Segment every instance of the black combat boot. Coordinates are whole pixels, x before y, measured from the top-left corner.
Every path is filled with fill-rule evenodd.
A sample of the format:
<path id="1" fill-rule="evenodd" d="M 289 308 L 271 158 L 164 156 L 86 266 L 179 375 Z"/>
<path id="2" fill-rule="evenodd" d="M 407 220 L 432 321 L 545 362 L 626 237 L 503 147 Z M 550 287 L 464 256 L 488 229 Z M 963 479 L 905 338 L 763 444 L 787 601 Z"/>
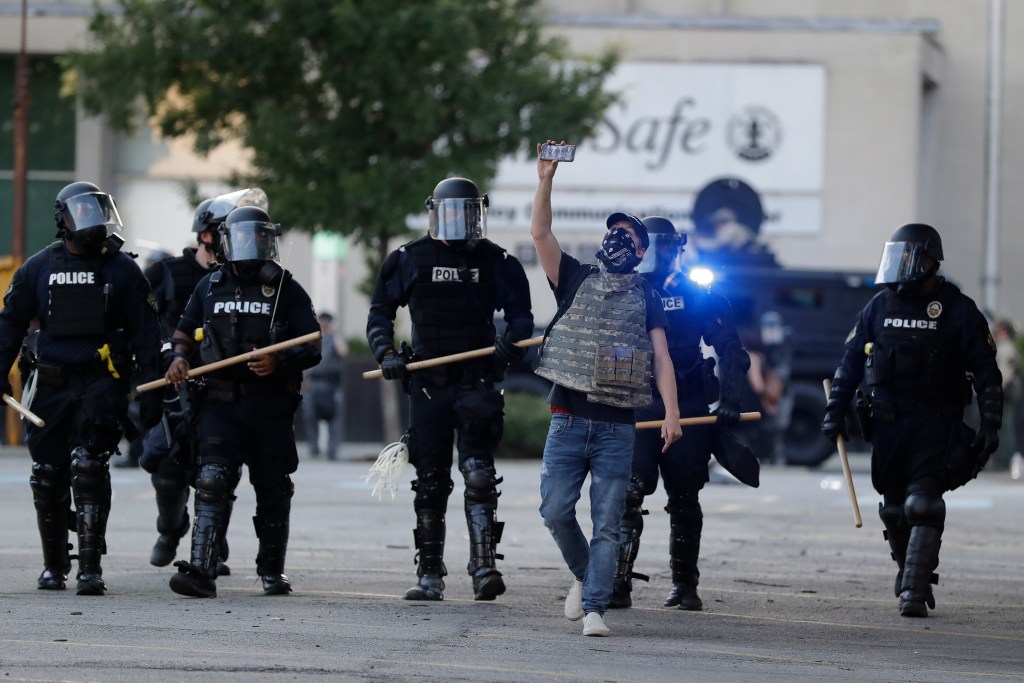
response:
<path id="1" fill-rule="evenodd" d="M 879 503 L 879 515 L 885 526 L 883 536 L 890 546 L 892 559 L 898 564 L 898 570 L 894 585 L 895 596 L 899 598 L 902 591 L 903 576 L 910 534 L 910 528 L 905 516 L 902 503 L 898 504 L 891 504 Z"/>
<path id="2" fill-rule="evenodd" d="M 66 577 L 71 571 L 70 546 L 68 542 L 70 521 L 74 518 L 69 509 L 70 499 L 68 478 L 66 473 L 53 466 L 34 462 L 30 479 L 43 553 L 44 569 L 38 579 L 37 586 L 43 590 L 66 590 Z"/>
<path id="3" fill-rule="evenodd" d="M 172 591 L 178 594 L 192 597 L 209 598 L 216 597 L 216 565 L 215 556 L 220 545 L 222 518 L 222 504 L 205 502 L 198 495 L 195 504 L 195 522 L 192 534 L 191 562 L 178 561 L 173 564 L 180 571 L 171 577 L 169 584 Z"/>
<path id="4" fill-rule="evenodd" d="M 612 594 L 608 606 L 613 609 L 628 608 L 632 606 L 631 592 L 633 579 L 637 578 L 646 581 L 650 580 L 648 576 L 633 572 L 633 567 L 639 551 L 640 540 L 643 529 L 643 516 L 646 512 L 638 508 L 634 511 L 627 510 L 620 525 L 620 543 Z"/>
<path id="5" fill-rule="evenodd" d="M 101 555 L 106 553 L 105 534 L 110 507 L 111 493 L 108 461 L 110 453 L 94 455 L 84 448 L 80 447 L 73 450 L 71 456 L 71 485 L 76 511 L 79 570 L 77 576 L 77 595 L 103 595 L 107 589 L 102 578 Z"/>
<path id="6" fill-rule="evenodd" d="M 504 593 L 506 589 L 501 573 L 495 567 L 497 559 L 503 559 L 503 555 L 495 552 L 502 535 L 504 523 L 496 521 L 496 505 L 488 503 L 467 503 L 465 508 L 470 540 L 470 558 L 467 569 L 472 578 L 475 601 L 489 601 Z"/>
<path id="7" fill-rule="evenodd" d="M 701 611 L 703 606 L 696 590 L 699 578 L 698 561 L 703 518 L 696 491 L 670 496 L 668 505 L 665 509 L 670 515 L 670 566 L 672 574 L 673 588 L 663 605 L 689 611 Z"/>
<path id="8" fill-rule="evenodd" d="M 226 563 L 229 558 L 229 547 L 227 539 L 227 532 L 235 498 L 233 495 L 228 498 L 221 538 L 221 544 L 216 567 L 218 576 L 227 576 L 231 575 L 231 569 Z"/>
<path id="9" fill-rule="evenodd" d="M 913 526 L 910 531 L 898 608 L 902 617 L 928 617 L 928 608 L 936 608 L 931 585 L 938 582 L 938 577 L 933 572 L 937 568 L 942 529 L 924 526 Z"/>
<path id="10" fill-rule="evenodd" d="M 256 563 L 257 573 L 260 577 L 265 595 L 282 595 L 292 592 L 291 582 L 283 572 L 289 533 L 289 519 L 285 519 L 271 522 L 263 520 L 254 515 L 253 520 L 259 540 L 259 547 Z"/>
<path id="11" fill-rule="evenodd" d="M 444 514 L 435 510 L 417 510 L 417 526 L 414 530 L 414 540 L 417 551 L 416 556 L 418 583 L 405 592 L 404 600 L 417 600 L 438 601 L 443 600 L 443 592 L 445 585 L 443 579 L 447 574 L 443 561 L 443 556 L 446 528 Z"/>
<path id="12" fill-rule="evenodd" d="M 188 514 L 186 510 L 188 502 L 188 485 L 182 478 L 163 472 L 163 462 L 160 468 L 153 475 L 153 489 L 157 496 L 157 531 L 160 535 L 150 554 L 150 564 L 160 567 L 164 567 L 173 562 L 178 549 L 178 544 L 188 531 Z M 169 467 L 174 465 L 168 461 Z"/>

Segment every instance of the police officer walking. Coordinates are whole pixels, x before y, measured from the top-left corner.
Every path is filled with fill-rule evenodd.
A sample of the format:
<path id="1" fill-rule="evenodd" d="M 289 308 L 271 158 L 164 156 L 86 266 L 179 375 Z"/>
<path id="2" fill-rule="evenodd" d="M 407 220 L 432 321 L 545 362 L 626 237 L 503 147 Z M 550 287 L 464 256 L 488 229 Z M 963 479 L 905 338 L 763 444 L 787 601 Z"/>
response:
<path id="1" fill-rule="evenodd" d="M 187 509 L 190 479 L 194 473 L 193 452 L 181 452 L 170 458 L 172 448 L 190 451 L 194 435 L 182 434 L 180 430 L 189 429 L 177 393 L 168 390 L 165 394 L 166 429 L 152 429 L 146 435 L 141 464 L 150 473 L 158 511 L 157 524 L 158 538 L 151 552 L 150 563 L 156 566 L 166 566 L 174 560 L 179 541 L 190 530 Z M 163 338 L 169 340 L 195 288 L 204 277 L 217 267 L 218 254 L 222 256 L 219 229 L 227 215 L 240 200 L 266 208 L 266 195 L 258 187 L 204 200 L 196 208 L 191 229 L 198 246 L 185 248 L 181 256 L 164 259 L 143 271 L 153 290 L 160 319 Z M 228 554 L 226 537 L 221 539 L 222 548 L 218 554 L 218 573 L 223 576 L 231 571 L 224 563 Z"/>
<path id="2" fill-rule="evenodd" d="M 256 567 L 265 595 L 287 594 L 293 589 L 284 571 L 293 484 L 289 475 L 297 469 L 298 459 L 293 428 L 294 414 L 300 401 L 301 372 L 320 361 L 320 345 L 318 340 L 273 353 L 255 355 L 244 363 L 229 366 L 208 374 L 198 400 L 196 430 L 198 453 L 191 560 L 174 562 L 179 571 L 170 580 L 170 588 L 178 594 L 197 597 L 216 597 L 217 557 L 229 518 L 232 496 L 242 464 L 247 465 L 256 500 L 254 524 L 259 543 Z M 187 380 L 195 329 L 204 330 L 197 352 L 203 365 L 320 330 L 308 294 L 278 263 L 277 239 L 281 227 L 272 223 L 264 210 L 253 205 L 232 209 L 219 229 L 227 265 L 203 278 L 189 301 L 173 335 L 172 361 L 164 378 L 175 384 Z"/>
<path id="3" fill-rule="evenodd" d="M 159 328 L 148 283 L 131 257 L 119 251 L 125 240 L 116 232 L 123 226 L 112 198 L 92 183 L 80 181 L 67 185 L 57 195 L 54 214 L 59 240 L 33 255 L 16 271 L 0 312 L 0 391 L 12 393 L 6 378 L 32 320 L 38 319 L 37 355 L 30 362 L 37 389 L 30 408 L 45 421 L 45 427 L 27 426 L 27 444 L 33 462 L 30 480 L 42 546 L 44 568 L 37 582 L 41 590 L 63 590 L 71 567 L 68 539 L 69 526 L 77 531 L 78 553 L 77 594 L 102 596 L 107 588 L 102 577 L 101 557 L 106 551 L 105 533 L 111 502 L 109 463 L 126 428 L 133 429 L 127 419 L 128 395 L 134 380 L 156 378 L 158 371 Z M 156 425 L 161 415 L 160 397 L 142 395 L 140 415 L 144 426 Z"/>
<path id="4" fill-rule="evenodd" d="M 492 600 L 506 589 L 495 562 L 503 525 L 496 518 L 499 479 L 494 467 L 494 452 L 502 436 L 504 398 L 495 386 L 508 364 L 521 359 L 525 351 L 513 344 L 532 335 L 533 321 L 528 281 L 518 260 L 485 238 L 487 199 L 468 178 L 450 178 L 439 182 L 426 202 L 429 213 L 429 234 L 404 245 L 385 258 L 376 281 L 367 326 L 367 339 L 386 379 L 406 382 L 410 396 L 409 457 L 416 470 L 414 509 L 417 519 L 413 537 L 418 553 L 417 584 L 405 593 L 406 600 L 442 600 L 446 570 L 443 560 L 447 503 L 454 486 L 451 476 L 453 437 L 457 431 L 458 464 L 465 481 L 465 510 L 470 540 L 470 557 L 467 569 L 472 578 L 475 600 Z M 393 321 L 400 306 L 409 306 L 412 323 L 412 354 L 418 359 L 428 359 L 494 345 L 496 355 L 417 371 L 411 377 L 405 366 L 410 357 L 396 350 Z M 496 311 L 504 310 L 505 332 L 496 336 L 493 318 Z"/>
<path id="5" fill-rule="evenodd" d="M 885 245 L 875 282 L 886 285 L 862 310 L 846 342 L 843 358 L 835 373 L 821 429 L 832 442 L 840 435 L 846 438 L 846 417 L 858 386 L 863 379 L 871 395 L 857 402 L 863 428 L 872 443 L 871 476 L 874 489 L 884 497 L 878 511 L 898 569 L 895 586 L 901 616 L 925 618 L 935 602 L 932 591 L 946 512 L 942 494 L 974 477 L 997 447 L 1003 400 L 1000 374 L 995 361 L 995 346 L 986 321 L 973 301 L 936 273 L 944 256 L 940 234 L 930 225 L 914 223 L 899 227 Z M 968 372 L 978 397 L 981 424 L 977 434 L 962 424 L 963 411 L 971 396 Z"/>
<path id="6" fill-rule="evenodd" d="M 643 525 L 642 499 L 655 491 L 660 471 L 668 498 L 666 509 L 670 516 L 669 554 L 673 588 L 663 605 L 684 610 L 702 610 L 702 603 L 697 593 L 699 552 L 703 518 L 698 494 L 709 480 L 709 464 L 712 451 L 712 429 L 727 429 L 737 424 L 739 417 L 739 399 L 750 361 L 735 328 L 731 306 L 723 297 L 691 281 L 678 265 L 687 235 L 678 233 L 671 221 L 658 215 L 642 219 L 651 243 L 638 270 L 661 298 L 668 322 L 667 341 L 674 371 L 680 414 L 686 417 L 709 415 L 709 404 L 719 401 L 716 427 L 705 425 L 690 427 L 665 451 L 661 437 L 653 430 L 637 430 L 633 453 L 632 476 L 626 491 L 626 505 L 620 529 L 621 541 L 610 608 L 630 607 L 634 564 L 638 554 Z M 650 406 L 637 409 L 637 421 L 662 419 L 665 414 L 664 401 L 654 385 L 654 400 Z M 702 356 L 701 342 L 713 347 L 718 359 L 718 378 L 714 371 L 716 360 Z"/>

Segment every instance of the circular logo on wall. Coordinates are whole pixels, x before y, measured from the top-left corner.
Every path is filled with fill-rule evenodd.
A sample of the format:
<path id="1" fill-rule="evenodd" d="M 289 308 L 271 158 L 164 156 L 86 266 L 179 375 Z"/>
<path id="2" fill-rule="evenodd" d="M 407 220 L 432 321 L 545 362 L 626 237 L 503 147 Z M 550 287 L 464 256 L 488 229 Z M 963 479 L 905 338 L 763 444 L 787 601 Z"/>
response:
<path id="1" fill-rule="evenodd" d="M 938 317 L 941 315 L 943 308 L 942 304 L 938 301 L 933 301 L 928 304 L 926 311 L 928 316 L 933 319 Z"/>
<path id="2" fill-rule="evenodd" d="M 770 158 L 779 147 L 782 139 L 782 129 L 779 119 L 772 111 L 760 106 L 749 106 L 731 118 L 726 127 L 727 142 L 732 150 L 742 159 L 749 161 L 760 161 Z"/>

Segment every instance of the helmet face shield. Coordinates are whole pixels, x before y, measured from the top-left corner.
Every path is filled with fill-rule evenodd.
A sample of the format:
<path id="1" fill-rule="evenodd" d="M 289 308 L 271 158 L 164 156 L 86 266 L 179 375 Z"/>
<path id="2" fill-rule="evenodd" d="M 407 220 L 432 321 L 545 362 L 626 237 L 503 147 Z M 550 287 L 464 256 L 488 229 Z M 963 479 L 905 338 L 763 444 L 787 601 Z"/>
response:
<path id="1" fill-rule="evenodd" d="M 916 281 L 925 277 L 936 262 L 927 252 L 927 245 L 919 242 L 886 242 L 875 279 L 876 284 L 896 284 Z"/>
<path id="2" fill-rule="evenodd" d="M 108 195 L 103 193 L 88 193 L 71 197 L 65 201 L 65 225 L 72 233 L 92 228 L 105 227 L 108 234 L 121 228 L 122 223 L 112 198 Z"/>
<path id="3" fill-rule="evenodd" d="M 268 199 L 266 193 L 260 188 L 250 188 L 218 196 L 212 199 L 206 210 L 205 220 L 207 228 L 214 227 L 225 220 L 226 216 L 235 208 L 246 206 L 253 206 L 268 212 Z M 197 231 L 194 226 L 193 231 Z"/>
<path id="4" fill-rule="evenodd" d="M 637 270 L 642 273 L 651 272 L 671 272 L 679 269 L 681 253 L 681 248 L 683 241 L 679 235 L 664 233 L 649 233 L 650 243 Z"/>
<path id="5" fill-rule="evenodd" d="M 455 241 L 479 239 L 486 236 L 486 197 L 476 197 L 474 198 L 455 198 L 435 199 L 430 203 L 428 232 L 431 238 L 448 241 Z"/>
<path id="6" fill-rule="evenodd" d="M 230 224 L 223 239 L 223 248 L 226 259 L 230 262 L 261 260 L 277 261 L 279 257 L 277 240 L 278 228 L 275 224 L 256 221 L 244 221 Z"/>

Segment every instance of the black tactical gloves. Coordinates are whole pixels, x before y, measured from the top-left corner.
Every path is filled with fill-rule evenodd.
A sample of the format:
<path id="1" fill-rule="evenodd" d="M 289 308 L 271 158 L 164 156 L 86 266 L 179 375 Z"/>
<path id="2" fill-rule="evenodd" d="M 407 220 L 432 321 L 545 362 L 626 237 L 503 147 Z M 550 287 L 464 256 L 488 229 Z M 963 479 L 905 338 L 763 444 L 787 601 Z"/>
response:
<path id="1" fill-rule="evenodd" d="M 971 450 L 974 455 L 975 465 L 975 476 L 981 471 L 991 455 L 998 449 L 999 443 L 999 438 L 998 429 L 990 423 L 983 423 L 979 429 L 971 445 Z"/>
<path id="2" fill-rule="evenodd" d="M 735 400 L 725 399 L 723 397 L 714 413 L 717 418 L 717 425 L 724 427 L 732 427 L 739 423 L 740 416 L 739 405 Z"/>
<path id="3" fill-rule="evenodd" d="M 392 349 L 385 354 L 381 361 L 380 365 L 383 377 L 387 380 L 394 380 L 399 379 L 405 381 L 409 376 L 409 372 L 407 368 L 405 359 L 396 351 Z"/>
<path id="4" fill-rule="evenodd" d="M 499 361 L 505 364 L 512 364 L 517 362 L 523 358 L 528 349 L 516 346 L 506 335 L 496 337 L 495 342 L 495 355 Z"/>
<path id="5" fill-rule="evenodd" d="M 846 425 L 846 417 L 844 412 L 827 410 L 826 414 L 821 426 L 822 433 L 832 442 L 836 444 L 838 436 L 842 436 L 845 442 L 849 440 L 848 431 Z"/>

